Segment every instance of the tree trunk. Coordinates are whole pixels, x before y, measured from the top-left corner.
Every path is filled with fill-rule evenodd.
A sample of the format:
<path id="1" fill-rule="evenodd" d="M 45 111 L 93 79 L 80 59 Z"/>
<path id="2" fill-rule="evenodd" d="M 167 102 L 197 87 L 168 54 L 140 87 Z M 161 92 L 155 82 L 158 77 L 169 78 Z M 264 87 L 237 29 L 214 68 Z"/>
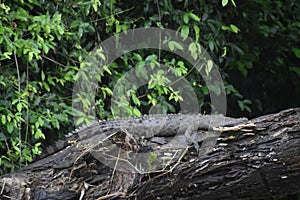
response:
<path id="1" fill-rule="evenodd" d="M 71 199 L 120 199 L 124 198 L 133 199 L 266 199 L 294 194 L 300 191 L 300 108 L 283 111 L 279 113 L 260 117 L 249 121 L 249 125 L 228 129 L 224 129 L 213 149 L 208 153 L 200 156 L 190 147 L 184 154 L 167 168 L 163 170 L 141 174 L 115 170 L 105 165 L 93 156 L 91 152 L 83 150 L 76 145 L 72 145 L 56 153 L 39 160 L 16 172 L 0 177 L 0 199 L 35 199 L 39 200 L 60 199 L 66 200 Z"/>

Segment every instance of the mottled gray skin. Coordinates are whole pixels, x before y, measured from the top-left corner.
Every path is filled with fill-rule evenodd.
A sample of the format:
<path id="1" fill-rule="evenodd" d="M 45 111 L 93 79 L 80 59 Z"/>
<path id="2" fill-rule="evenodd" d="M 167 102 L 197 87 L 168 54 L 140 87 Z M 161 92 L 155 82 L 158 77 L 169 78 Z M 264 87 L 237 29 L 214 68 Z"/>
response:
<path id="1" fill-rule="evenodd" d="M 150 138 L 154 136 L 162 137 L 166 137 L 178 135 L 184 135 L 187 143 L 193 143 L 197 147 L 196 143 L 204 139 L 200 135 L 196 137 L 195 133 L 200 130 L 213 130 L 213 128 L 226 127 L 244 123 L 248 121 L 246 118 L 233 118 L 225 117 L 222 115 L 203 115 L 197 114 L 193 115 L 189 114 L 160 114 L 156 115 L 145 115 L 141 117 L 133 117 L 99 121 L 92 122 L 91 124 L 83 126 L 73 131 L 67 139 L 60 141 L 46 150 L 49 152 L 55 152 L 67 146 L 73 140 L 86 140 L 89 142 L 100 142 L 101 141 L 94 141 L 95 135 L 101 135 L 101 137 L 95 137 L 101 140 L 113 133 L 122 131 L 130 134 L 134 137 L 141 138 L 139 137 Z M 92 141 L 88 139 L 93 137 Z"/>
<path id="2" fill-rule="evenodd" d="M 89 125 L 81 127 L 72 132 L 72 134 L 76 133 L 83 136 L 83 132 L 87 132 L 84 130 L 93 130 L 97 131 L 113 129 L 122 130 L 129 133 L 133 135 L 141 135 L 146 137 L 159 136 L 165 136 L 163 137 L 173 136 L 177 134 L 184 133 L 188 128 L 192 126 L 197 129 L 206 130 L 221 127 L 229 126 L 233 126 L 238 124 L 245 123 L 248 121 L 246 118 L 235 118 L 225 117 L 222 115 L 204 115 L 172 114 L 161 114 L 157 115 L 145 115 L 141 117 L 134 117 L 115 119 L 105 121 L 94 122 Z"/>

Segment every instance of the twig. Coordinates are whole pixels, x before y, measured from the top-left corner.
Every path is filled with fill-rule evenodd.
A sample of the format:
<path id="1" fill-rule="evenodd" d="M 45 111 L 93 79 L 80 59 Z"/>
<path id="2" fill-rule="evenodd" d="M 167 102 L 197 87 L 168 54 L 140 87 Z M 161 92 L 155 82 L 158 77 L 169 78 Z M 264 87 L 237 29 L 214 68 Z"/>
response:
<path id="1" fill-rule="evenodd" d="M 4 179 L 3 184 L 1 189 L 0 196 L 1 198 L 1 196 L 8 199 L 13 199 L 13 198 L 3 194 L 4 189 L 5 188 L 6 180 L 7 179 Z"/>
<path id="2" fill-rule="evenodd" d="M 107 194 L 109 194 L 111 189 L 111 185 L 113 181 L 115 173 L 117 166 L 120 156 L 120 150 L 121 150 L 119 147 L 118 157 L 115 163 L 115 164 L 111 177 L 110 184 L 110 188 L 108 190 Z"/>
<path id="3" fill-rule="evenodd" d="M 58 65 L 62 67 L 66 68 L 68 67 L 64 65 L 48 57 L 44 55 L 42 55 L 42 57 Z"/>
<path id="4" fill-rule="evenodd" d="M 159 52 L 158 59 L 159 63 L 161 60 L 161 40 L 162 42 L 161 35 L 161 30 L 160 28 L 159 35 L 159 47 L 158 52 L 159 50 L 158 54 Z M 158 1 L 159 3 L 159 0 L 156 0 L 157 10 L 158 8 L 159 23 L 159 27 L 161 27 L 161 14 L 159 5 Z"/>
<path id="5" fill-rule="evenodd" d="M 99 197 L 97 200 L 103 200 L 113 197 L 121 196 L 125 197 L 126 194 L 123 192 L 118 192 L 111 194 Z"/>
<path id="6" fill-rule="evenodd" d="M 4 179 L 2 187 L 0 194 L 0 195 L 3 194 L 4 188 L 6 183 L 6 179 Z"/>
<path id="7" fill-rule="evenodd" d="M 18 101 L 20 104 L 20 97 L 21 89 L 20 85 L 21 83 L 20 74 L 18 62 L 15 50 L 14 52 L 14 57 L 17 70 L 18 87 Z M 21 133 L 21 119 L 19 122 L 19 146 L 20 156 L 19 165 L 21 168 L 22 154 L 22 148 Z"/>
<path id="8" fill-rule="evenodd" d="M 26 101 L 28 105 L 29 102 L 29 67 L 27 62 L 26 67 Z M 29 106 L 27 105 L 26 113 L 25 126 L 26 124 L 25 138 L 25 142 L 28 142 L 29 125 Z"/>

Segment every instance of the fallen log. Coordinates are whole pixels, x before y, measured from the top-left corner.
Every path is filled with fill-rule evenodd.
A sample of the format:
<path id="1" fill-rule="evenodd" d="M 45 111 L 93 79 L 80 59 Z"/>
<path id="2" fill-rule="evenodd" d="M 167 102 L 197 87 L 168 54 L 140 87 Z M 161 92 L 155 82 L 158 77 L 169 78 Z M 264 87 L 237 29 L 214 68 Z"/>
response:
<path id="1" fill-rule="evenodd" d="M 172 163 L 168 163 L 165 168 L 147 173 L 135 173 L 128 171 L 118 171 L 118 166 L 112 167 L 106 165 L 91 151 L 72 145 L 33 163 L 14 173 L 4 175 L 0 177 L 0 199 L 35 199 L 39 200 L 48 199 L 99 199 L 186 199 L 269 199 L 273 197 L 280 197 L 300 192 L 300 108 L 285 110 L 281 112 L 260 117 L 249 121 L 248 125 L 224 129 L 218 137 L 218 141 L 208 153 L 199 155 L 193 148 L 188 148 Z"/>

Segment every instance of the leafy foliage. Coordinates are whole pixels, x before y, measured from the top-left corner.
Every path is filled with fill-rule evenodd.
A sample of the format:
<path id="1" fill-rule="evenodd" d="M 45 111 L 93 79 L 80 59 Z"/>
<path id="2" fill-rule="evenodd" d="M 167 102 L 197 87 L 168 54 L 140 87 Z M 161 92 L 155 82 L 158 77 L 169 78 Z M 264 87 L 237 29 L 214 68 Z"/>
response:
<path id="1" fill-rule="evenodd" d="M 126 113 L 131 116 L 139 116 L 143 113 L 149 113 L 152 106 L 157 112 L 170 113 L 180 111 L 179 102 L 184 100 L 179 90 L 174 88 L 174 83 L 163 73 L 162 65 L 174 69 L 169 72 L 175 77 L 185 77 L 196 92 L 201 110 L 208 112 L 212 109 L 209 98 L 209 89 L 219 96 L 220 88 L 205 85 L 194 68 L 182 58 L 171 53 L 176 50 L 184 50 L 180 43 L 170 40 L 164 40 L 168 46 L 169 52 L 150 49 L 134 51 L 124 54 L 104 69 L 103 73 L 96 76 L 100 84 L 94 87 L 97 92 L 94 105 L 88 98 L 94 98 L 83 94 L 73 97 L 80 109 L 72 109 L 72 86 L 78 79 L 78 71 L 93 64 L 85 59 L 96 46 L 109 37 L 118 33 L 141 27 L 158 27 L 176 30 L 185 41 L 189 36 L 196 41 L 189 44 L 188 51 L 195 60 L 203 45 L 223 74 L 227 94 L 234 97 L 237 105 L 244 111 L 251 112 L 252 101 L 246 99 L 229 80 L 228 74 L 233 71 L 238 71 L 238 77 L 248 77 L 250 69 L 261 62 L 266 62 L 264 68 L 271 71 L 274 64 L 278 69 L 291 58 L 292 62 L 288 62 L 288 69 L 299 76 L 299 47 L 294 43 L 299 37 L 299 22 L 293 19 L 299 18 L 299 6 L 296 1 L 290 0 L 284 3 L 280 1 L 262 1 L 240 2 L 220 0 L 206 1 L 202 0 L 128 1 L 124 2 L 111 0 L 105 1 L 96 0 L 65 1 L 14 0 L 0 4 L 0 58 L 1 62 L 0 85 L 0 153 L 0 174 L 12 171 L 32 161 L 35 156 L 41 153 L 40 149 L 72 129 L 74 114 L 76 118 L 75 125 L 90 122 L 94 118 L 87 117 L 83 111 L 88 112 L 95 110 L 98 118 L 109 118 Z M 134 68 L 137 74 L 148 83 L 144 86 L 132 85 L 130 90 L 123 85 L 118 88 L 124 96 L 114 101 L 118 109 L 111 111 L 111 102 L 114 89 L 119 83 L 124 74 Z M 267 60 L 261 60 L 269 51 L 260 48 L 270 48 L 267 38 L 289 33 L 285 39 L 280 41 L 276 49 L 276 59 L 269 54 Z M 212 69 L 212 61 L 208 59 L 202 69 L 209 75 Z M 101 60 L 107 59 L 100 48 L 96 55 Z M 145 69 L 145 65 L 157 70 L 152 74 L 148 74 Z M 253 30 L 263 36 L 265 40 L 256 40 Z M 291 5 L 293 12 L 288 12 Z"/>
<path id="2" fill-rule="evenodd" d="M 236 12 L 232 13 L 231 17 L 238 19 L 235 24 L 241 31 L 234 38 L 230 38 L 230 51 L 232 55 L 228 60 L 228 67 L 230 68 L 229 79 L 232 80 L 232 84 L 237 83 L 241 83 L 239 89 L 244 88 L 242 92 L 251 98 L 253 115 L 257 116 L 263 113 L 267 113 L 293 106 L 299 106 L 299 96 L 300 92 L 299 87 L 299 57 L 297 57 L 297 50 L 299 46 L 296 41 L 300 36 L 299 27 L 300 9 L 300 5 L 299 1 L 292 0 L 284 1 L 279 0 L 273 1 L 269 0 L 265 1 L 256 0 L 249 2 L 239 2 L 236 8 Z M 236 69 L 242 73 L 244 77 L 234 77 Z M 289 100 L 287 100 L 286 96 L 289 96 Z"/>

